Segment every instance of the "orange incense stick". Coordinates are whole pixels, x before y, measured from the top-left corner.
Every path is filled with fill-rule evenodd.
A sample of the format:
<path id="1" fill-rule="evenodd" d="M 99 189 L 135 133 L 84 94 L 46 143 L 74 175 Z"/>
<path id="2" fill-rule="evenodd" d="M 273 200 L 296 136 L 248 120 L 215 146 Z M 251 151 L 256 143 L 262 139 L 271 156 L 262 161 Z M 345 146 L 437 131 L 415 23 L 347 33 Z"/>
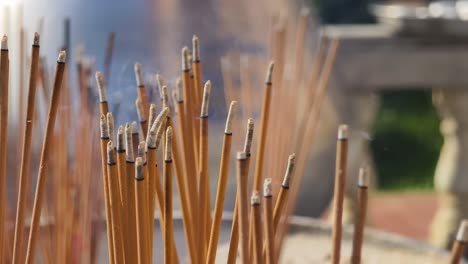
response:
<path id="1" fill-rule="evenodd" d="M 127 216 L 129 241 L 130 247 L 127 251 L 128 251 L 133 263 L 138 262 L 137 254 L 138 250 L 137 245 L 137 220 L 136 211 L 135 180 L 134 176 L 135 172 L 135 157 L 133 144 L 132 131 L 131 125 L 127 123 L 125 127 L 125 138 L 126 160 L 126 182 L 125 187 L 126 187 L 128 207 L 127 210 Z"/>
<path id="2" fill-rule="evenodd" d="M 264 208 L 263 212 L 264 220 L 264 226 L 265 244 L 266 252 L 264 260 L 266 264 L 272 264 L 276 263 L 274 249 L 274 238 L 273 223 L 273 219 L 272 184 L 272 178 L 266 178 L 264 182 L 264 189 L 263 193 L 264 199 Z"/>
<path id="3" fill-rule="evenodd" d="M 464 219 L 460 225 L 457 235 L 452 247 L 450 264 L 457 264 L 461 263 L 462 257 L 463 259 L 464 250 L 468 241 L 468 221 Z"/>
<path id="4" fill-rule="evenodd" d="M 258 264 L 263 263 L 263 256 L 262 252 L 263 246 L 262 222 L 261 215 L 260 200 L 260 196 L 258 191 L 254 191 L 251 198 L 251 205 L 253 209 L 253 215 L 252 215 L 254 219 L 253 224 L 253 234 L 252 232 L 254 244 L 252 253 L 254 262 Z"/>
<path id="5" fill-rule="evenodd" d="M 39 230 L 39 223 L 43 201 L 46 189 L 46 180 L 48 173 L 48 168 L 49 150 L 51 146 L 51 140 L 53 139 L 54 129 L 60 95 L 62 81 L 65 69 L 66 52 L 62 50 L 59 54 L 57 64 L 54 82 L 47 120 L 45 134 L 41 156 L 37 182 L 30 230 L 25 264 L 30 264 L 34 262 L 36 241 Z"/>
<path id="6" fill-rule="evenodd" d="M 4 238 L 5 220 L 6 198 L 6 187 L 7 159 L 7 149 L 8 139 L 7 135 L 8 129 L 8 109 L 9 101 L 8 103 L 9 77 L 9 62 L 8 39 L 6 35 L 4 35 L 1 41 L 0 62 L 0 91 L 1 95 L 0 122 L 0 238 Z M 4 256 L 4 239 L 0 239 L 0 256 Z"/>
<path id="7" fill-rule="evenodd" d="M 146 212 L 145 206 L 147 205 L 147 197 L 145 196 L 144 185 L 144 163 L 142 157 L 137 157 L 135 163 L 135 193 L 136 207 L 137 215 L 136 213 L 137 223 L 137 231 L 138 261 L 139 264 L 145 264 L 150 263 L 148 258 L 149 256 L 147 242 L 147 233 L 146 227 L 147 223 Z"/>
<path id="8" fill-rule="evenodd" d="M 361 264 L 361 255 L 365 223 L 367 211 L 368 195 L 368 178 L 367 173 L 362 167 L 359 172 L 357 188 L 357 198 L 358 210 L 356 214 L 356 218 L 354 224 L 354 228 L 352 249 L 351 264 Z"/>
<path id="9" fill-rule="evenodd" d="M 173 229 L 172 208 L 172 145 L 173 135 L 172 131 L 172 127 L 169 126 L 166 131 L 166 142 L 164 160 L 163 173 L 164 195 L 164 226 L 165 224 L 164 232 L 164 264 L 170 264 L 174 263 L 175 259 L 173 257 L 174 233 Z"/>
<path id="10" fill-rule="evenodd" d="M 238 196 L 237 194 L 238 202 L 238 217 L 240 248 L 240 257 L 241 263 L 249 263 L 248 245 L 249 237 L 248 204 L 248 196 L 247 189 L 248 179 L 247 162 L 246 164 L 247 157 L 245 152 L 237 152 L 237 176 Z"/>

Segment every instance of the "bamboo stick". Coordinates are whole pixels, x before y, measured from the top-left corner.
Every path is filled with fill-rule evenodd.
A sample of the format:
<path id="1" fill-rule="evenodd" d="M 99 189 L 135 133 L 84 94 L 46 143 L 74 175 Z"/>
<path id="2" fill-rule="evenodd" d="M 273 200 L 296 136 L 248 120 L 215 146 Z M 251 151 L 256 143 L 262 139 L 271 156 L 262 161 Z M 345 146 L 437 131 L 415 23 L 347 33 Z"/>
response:
<path id="1" fill-rule="evenodd" d="M 208 159 L 208 114 L 209 98 L 211 90 L 211 82 L 207 81 L 204 88 L 202 105 L 200 117 L 200 127 L 199 166 L 199 203 L 200 208 L 198 225 L 199 223 L 199 238 L 198 242 L 199 262 L 203 264 L 206 260 L 207 246 L 207 241 L 209 240 L 206 235 L 210 224 L 209 190 Z"/>
<path id="2" fill-rule="evenodd" d="M 0 62 L 0 90 L 1 94 L 0 122 L 0 238 L 4 238 L 6 201 L 6 185 L 7 163 L 8 127 L 8 113 L 9 99 L 8 101 L 9 93 L 9 61 L 8 38 L 5 34 L 1 39 Z M 0 256 L 4 256 L 4 239 L 0 239 Z"/>
<path id="3" fill-rule="evenodd" d="M 113 238 L 114 250 L 116 263 L 125 263 L 125 249 L 123 239 L 123 234 L 122 230 L 123 228 L 121 218 L 121 209 L 119 193 L 118 181 L 117 160 L 115 151 L 115 147 L 112 141 L 109 141 L 107 148 L 108 159 L 107 174 L 109 187 L 110 199 L 111 216 L 112 220 Z"/>
<path id="4" fill-rule="evenodd" d="M 363 239 L 365 222 L 366 222 L 367 206 L 368 200 L 368 177 L 367 172 L 362 167 L 359 172 L 359 175 L 357 189 L 357 200 L 358 208 L 354 225 L 354 229 L 352 249 L 351 264 L 361 264 L 361 255 Z"/>
<path id="5" fill-rule="evenodd" d="M 165 227 L 164 232 L 164 264 L 170 264 L 174 263 L 175 259 L 173 257 L 174 232 L 173 230 L 172 207 L 172 139 L 173 134 L 172 131 L 172 127 L 169 126 L 166 131 L 166 143 L 165 150 L 163 172 L 164 194 L 164 223 Z"/>
<path id="6" fill-rule="evenodd" d="M 265 88 L 262 106 L 260 126 L 260 134 L 258 144 L 258 148 L 257 152 L 253 188 L 254 190 L 258 190 L 261 188 L 261 184 L 263 176 L 263 169 L 265 146 L 266 145 L 270 111 L 270 106 L 272 90 L 273 61 L 269 65 L 266 77 L 265 84 Z"/>
<path id="7" fill-rule="evenodd" d="M 342 221 L 343 207 L 344 191 L 346 178 L 347 162 L 348 135 L 348 129 L 346 125 L 340 125 L 338 130 L 337 151 L 336 161 L 335 178 L 335 183 L 333 203 L 333 216 L 332 239 L 332 254 L 331 263 L 336 264 L 340 264 L 342 229 Z"/>
<path id="8" fill-rule="evenodd" d="M 33 124 L 35 112 L 35 108 L 37 80 L 37 71 L 38 67 L 40 46 L 38 33 L 35 33 L 31 51 L 31 60 L 29 72 L 29 81 L 27 105 L 25 125 L 23 141 L 23 146 L 21 158 L 21 166 L 19 178 L 19 183 L 17 207 L 16 215 L 12 263 L 16 264 L 20 262 L 23 245 L 24 227 L 24 216 L 26 208 L 26 196 L 29 186 L 31 151 Z"/>
<path id="9" fill-rule="evenodd" d="M 239 196 L 239 188 L 236 194 L 236 198 L 232 223 L 231 232 L 231 237 L 229 247 L 227 263 L 232 264 L 236 263 L 239 239 L 239 213 L 238 209 L 239 199 L 238 194 Z M 246 153 L 246 169 L 249 173 L 250 166 L 251 150 L 254 128 L 253 118 L 249 118 L 247 124 L 247 130 L 245 139 L 243 152 Z"/>
<path id="10" fill-rule="evenodd" d="M 276 263 L 275 255 L 274 250 L 274 240 L 273 223 L 273 219 L 272 184 L 272 178 L 266 178 L 264 182 L 263 194 L 264 198 L 263 214 L 264 220 L 264 226 L 265 246 L 266 252 L 264 260 L 266 264 L 272 264 Z"/>
<path id="11" fill-rule="evenodd" d="M 459 229 L 457 233 L 456 238 L 452 246 L 450 263 L 453 264 L 457 264 L 461 263 L 465 249 L 467 241 L 468 241 L 468 222 L 467 220 L 463 220 L 460 225 Z"/>
<path id="12" fill-rule="evenodd" d="M 29 236 L 26 258 L 26 263 L 29 264 L 33 263 L 35 254 L 35 249 L 38 231 L 43 199 L 45 191 L 47 174 L 48 174 L 48 166 L 49 150 L 51 146 L 51 142 L 53 135 L 59 100 L 62 81 L 65 68 L 65 64 L 66 52 L 62 50 L 59 54 L 57 64 L 54 82 L 47 120 L 45 134 L 41 156 L 37 183 L 33 209 L 32 218 Z"/>
<path id="13" fill-rule="evenodd" d="M 216 251 L 218 246 L 219 238 L 219 234 L 224 206 L 225 197 L 229 170 L 230 159 L 232 139 L 232 123 L 237 107 L 237 101 L 232 101 L 230 107 L 226 123 L 224 134 L 220 168 L 219 171 L 218 181 L 218 185 L 215 203 L 213 218 L 213 222 L 211 226 L 207 258 L 207 263 L 214 263 L 216 256 Z"/>
<path id="14" fill-rule="evenodd" d="M 137 157 L 135 163 L 135 193 L 136 207 L 137 229 L 137 233 L 138 241 L 137 239 L 138 253 L 138 264 L 145 264 L 150 263 L 148 257 L 149 256 L 147 244 L 146 229 L 147 220 L 145 210 L 147 203 L 147 197 L 145 196 L 144 185 L 144 162 L 141 157 Z"/>
<path id="15" fill-rule="evenodd" d="M 128 232 L 129 236 L 128 238 L 130 246 L 128 250 L 132 263 L 138 262 L 138 249 L 137 216 L 136 206 L 135 183 L 135 179 L 131 175 L 135 175 L 135 157 L 133 143 L 132 133 L 132 129 L 129 123 L 126 123 L 125 130 L 126 167 L 126 183 L 125 185 L 127 194 L 128 204 L 127 212 Z"/>
<path id="16" fill-rule="evenodd" d="M 116 263 L 113 242 L 114 241 L 112 229 L 111 207 L 110 204 L 110 193 L 108 180 L 107 173 L 107 145 L 109 141 L 109 130 L 107 121 L 105 115 L 101 113 L 100 122 L 101 138 L 100 142 L 101 150 L 102 164 L 101 162 L 102 169 L 102 173 L 105 204 L 106 222 L 107 232 L 108 254 L 110 264 Z"/>
<path id="17" fill-rule="evenodd" d="M 263 263 L 263 251 L 262 253 L 263 245 L 262 222 L 261 215 L 260 200 L 260 196 L 258 191 L 254 191 L 251 198 L 251 205 L 253 208 L 254 227 L 253 230 L 254 230 L 253 234 L 254 248 L 252 252 L 253 256 L 254 263 L 261 264 Z"/>
<path id="18" fill-rule="evenodd" d="M 249 231 L 248 212 L 248 203 L 247 190 L 248 174 L 246 161 L 247 157 L 245 152 L 237 152 L 237 175 L 238 197 L 238 214 L 239 222 L 238 220 L 239 229 L 240 251 L 240 255 L 241 263 L 248 263 L 249 258 L 248 251 L 248 243 L 249 239 L 248 235 Z"/>

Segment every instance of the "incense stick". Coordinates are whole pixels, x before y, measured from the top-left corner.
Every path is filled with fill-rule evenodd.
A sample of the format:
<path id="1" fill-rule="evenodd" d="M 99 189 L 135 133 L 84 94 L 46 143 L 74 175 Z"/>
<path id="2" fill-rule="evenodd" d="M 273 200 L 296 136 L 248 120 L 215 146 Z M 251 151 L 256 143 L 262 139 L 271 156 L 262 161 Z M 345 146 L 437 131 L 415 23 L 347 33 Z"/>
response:
<path id="1" fill-rule="evenodd" d="M 106 50 L 104 64 L 104 72 L 105 82 L 108 83 L 110 78 L 111 67 L 112 63 L 112 57 L 114 48 L 115 38 L 115 32 L 110 32 L 108 35 Z"/>
<path id="2" fill-rule="evenodd" d="M 346 125 L 341 125 L 338 130 L 337 149 L 336 160 L 335 179 L 335 183 L 333 203 L 333 217 L 332 240 L 332 254 L 331 263 L 336 264 L 340 263 L 341 246 L 342 230 L 342 224 L 343 204 L 345 183 L 346 177 L 346 173 L 348 138 L 348 129 Z"/>
<path id="3" fill-rule="evenodd" d="M 62 80 L 65 68 L 65 64 L 66 52 L 62 50 L 59 54 L 57 64 L 51 100 L 50 101 L 49 111 L 46 124 L 46 129 L 41 156 L 35 195 L 34 202 L 31 225 L 30 229 L 27 252 L 26 259 L 26 263 L 29 264 L 33 263 L 38 230 L 42 206 L 42 202 L 45 190 L 48 171 L 48 165 L 49 151 L 53 134 L 57 112 Z"/>
<path id="4" fill-rule="evenodd" d="M 96 72 L 95 76 L 98 88 L 99 100 L 100 104 L 99 102 L 100 113 L 103 114 L 107 114 L 108 110 L 108 105 L 106 92 L 106 88 L 102 74 L 100 72 Z"/>
<path id="5" fill-rule="evenodd" d="M 210 222 L 209 190 L 208 159 L 208 114 L 209 98 L 211 90 L 211 81 L 206 81 L 203 94 L 203 99 L 200 117 L 200 125 L 199 166 L 199 203 L 200 208 L 199 215 L 199 238 L 198 242 L 199 252 L 199 262 L 203 264 L 206 260 L 206 252 L 208 241 L 207 235 Z"/>
<path id="6" fill-rule="evenodd" d="M 239 239 L 239 208 L 238 210 L 239 202 L 239 190 L 237 190 L 233 217 L 231 231 L 231 237 L 229 247 L 227 263 L 232 264 L 236 263 Z M 245 163 L 247 173 L 249 172 L 250 166 L 251 150 L 253 135 L 254 127 L 253 118 L 249 118 L 247 124 L 247 130 L 245 139 L 243 152 L 246 153 L 246 158 Z"/>
<path id="7" fill-rule="evenodd" d="M 248 204 L 247 189 L 248 173 L 246 163 L 246 152 L 237 152 L 237 169 L 238 203 L 239 232 L 240 248 L 240 255 L 241 263 L 248 263 L 249 258 L 248 251 L 248 243 L 249 239 L 248 235 L 249 231 L 248 212 Z"/>
<path id="8" fill-rule="evenodd" d="M 467 220 L 463 220 L 460 225 L 457 235 L 452 247 L 450 263 L 453 264 L 460 264 L 464 253 L 464 250 L 468 241 L 468 222 Z"/>
<path id="9" fill-rule="evenodd" d="M 141 64 L 137 63 L 135 63 L 134 68 L 136 78 L 137 86 L 137 93 L 138 97 L 141 101 L 142 106 L 143 110 L 142 112 L 144 120 L 147 120 L 148 116 L 149 102 L 147 92 L 145 86 L 141 68 Z"/>
<path id="10" fill-rule="evenodd" d="M 145 138 L 147 137 L 148 125 L 147 118 L 146 120 L 145 113 L 145 109 L 141 99 L 139 98 L 137 98 L 135 102 L 136 107 L 139 121 L 142 133 L 143 133 L 143 138 Z"/>
<path id="11" fill-rule="evenodd" d="M 366 169 L 361 168 L 359 172 L 357 189 L 357 201 L 358 209 L 356 214 L 356 218 L 354 224 L 354 231 L 352 249 L 351 264 L 361 264 L 361 255 L 363 239 L 364 229 L 367 211 L 368 189 L 368 177 Z"/>
<path id="12" fill-rule="evenodd" d="M 116 263 L 123 263 L 125 260 L 125 250 L 123 238 L 123 234 L 122 229 L 123 227 L 121 219 L 121 209 L 119 193 L 118 183 L 117 160 L 115 151 L 115 147 L 112 141 L 109 141 L 107 148 L 107 161 L 108 159 L 107 168 L 107 174 L 109 186 L 110 200 L 111 216 L 112 220 L 113 240 L 115 259 Z"/>
<path id="13" fill-rule="evenodd" d="M 39 58 L 39 52 L 40 48 L 39 43 L 39 35 L 35 33 L 31 51 L 31 61 L 29 73 L 29 80 L 28 95 L 26 115 L 24 134 L 23 141 L 23 146 L 21 158 L 21 166 L 19 178 L 19 183 L 17 207 L 14 238 L 13 255 L 12 263 L 20 263 L 20 254 L 23 245 L 24 223 L 24 216 L 26 208 L 26 196 L 29 186 L 30 163 L 31 159 L 31 149 L 33 126 L 35 111 L 37 73 Z"/>
<path id="14" fill-rule="evenodd" d="M 144 175 L 143 160 L 141 157 L 137 157 L 135 163 L 135 191 L 136 209 L 137 227 L 137 231 L 138 261 L 139 264 L 144 264 L 149 263 L 148 255 L 149 256 L 147 244 L 146 229 L 147 220 L 145 212 L 145 206 L 147 203 L 147 198 L 144 191 Z"/>
<path id="15" fill-rule="evenodd" d="M 273 61 L 269 65 L 266 77 L 265 84 L 265 88 L 262 106 L 260 126 L 260 134 L 259 138 L 258 145 L 254 178 L 253 189 L 258 191 L 261 187 L 261 185 L 263 174 L 264 156 L 265 146 L 267 138 L 268 125 L 269 121 L 270 107 L 272 87 Z"/>
<path id="16" fill-rule="evenodd" d="M 0 123 L 0 238 L 4 238 L 5 221 L 6 199 L 6 184 L 7 164 L 8 124 L 8 109 L 9 101 L 8 103 L 9 85 L 9 61 L 8 38 L 5 34 L 1 39 L 0 62 L 0 90 L 1 94 Z M 4 239 L 0 239 L 0 256 L 4 256 Z"/>
<path id="17" fill-rule="evenodd" d="M 252 258 L 255 262 L 253 263 L 264 263 L 263 260 L 262 252 L 263 246 L 263 240 L 262 223 L 260 203 L 260 196 L 258 191 L 254 191 L 251 198 L 251 205 L 253 208 L 254 226 L 253 230 L 254 230 L 253 234 L 254 248 L 253 253 L 254 257 Z"/>
<path id="18" fill-rule="evenodd" d="M 165 227 L 164 232 L 164 263 L 169 264 L 173 263 L 173 243 L 174 239 L 172 212 L 172 139 L 172 127 L 169 126 L 166 131 L 166 143 L 165 150 L 163 172 L 164 194 L 164 223 Z"/>
<path id="19" fill-rule="evenodd" d="M 194 79 L 194 85 L 193 89 L 195 90 L 196 105 L 199 106 L 202 100 L 202 81 L 203 83 L 202 74 L 202 67 L 200 55 L 200 48 L 199 39 L 195 34 L 192 39 L 192 68 Z"/>
<path id="20" fill-rule="evenodd" d="M 127 194 L 128 206 L 127 210 L 128 232 L 129 237 L 128 238 L 130 246 L 128 250 L 129 254 L 134 262 L 138 261 L 138 250 L 137 243 L 138 245 L 137 224 L 137 220 L 135 186 L 135 181 L 134 177 L 135 171 L 135 159 L 132 134 L 132 129 L 129 123 L 126 123 L 125 130 L 125 138 L 126 160 L 126 183 L 125 185 Z"/>
<path id="21" fill-rule="evenodd" d="M 264 182 L 263 194 L 264 198 L 263 214 L 264 220 L 264 226 L 265 246 L 266 252 L 264 260 L 266 264 L 272 264 L 276 263 L 275 255 L 274 250 L 274 240 L 273 223 L 273 219 L 272 184 L 272 178 L 266 178 Z"/>
<path id="22" fill-rule="evenodd" d="M 100 142 L 101 150 L 101 154 L 102 164 L 101 162 L 102 169 L 102 173 L 105 204 L 106 222 L 107 232 L 108 254 L 109 259 L 111 263 L 115 263 L 115 259 L 113 241 L 112 223 L 110 201 L 110 193 L 108 180 L 107 173 L 107 145 L 109 141 L 109 133 L 108 124 L 105 115 L 101 113 L 100 122 L 101 139 Z"/>
<path id="23" fill-rule="evenodd" d="M 236 111 L 237 105 L 237 101 L 230 102 L 231 103 L 226 123 L 224 134 L 220 168 L 219 171 L 218 181 L 218 185 L 213 216 L 213 222 L 211 227 L 207 257 L 207 263 L 215 263 L 216 253 L 219 237 L 219 232 L 221 224 L 223 210 L 227 184 L 229 169 L 231 149 L 232 139 L 232 122 Z"/>

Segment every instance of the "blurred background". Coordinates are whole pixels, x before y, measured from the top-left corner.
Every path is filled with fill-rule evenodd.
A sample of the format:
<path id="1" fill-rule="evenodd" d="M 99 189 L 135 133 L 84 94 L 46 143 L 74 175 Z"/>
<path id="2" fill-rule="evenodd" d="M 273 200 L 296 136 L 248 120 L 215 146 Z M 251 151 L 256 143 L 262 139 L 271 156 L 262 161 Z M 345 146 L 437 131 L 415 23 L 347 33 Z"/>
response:
<path id="1" fill-rule="evenodd" d="M 354 0 L 278 1 L 243 1 L 213 0 L 181 1 L 161 0 L 149 1 L 143 0 L 127 1 L 123 0 L 103 1 L 83 0 L 79 1 L 65 0 L 1 0 L 0 5 L 0 31 L 9 35 L 12 47 L 19 45 L 19 29 L 24 26 L 26 43 L 30 43 L 33 31 L 40 31 L 42 40 L 41 51 L 46 59 L 47 68 L 52 72 L 57 51 L 67 45 L 72 66 L 78 57 L 89 59 L 94 70 L 103 70 L 108 32 L 115 32 L 114 52 L 108 87 L 112 112 L 118 112 L 116 124 L 138 119 L 134 108 L 135 86 L 133 63 L 142 63 L 148 85 L 155 86 L 154 73 L 161 73 L 170 85 L 174 85 L 180 66 L 180 48 L 191 45 L 192 34 L 197 34 L 201 41 L 201 52 L 204 64 L 204 78 L 213 80 L 210 133 L 214 135 L 221 131 L 226 113 L 226 104 L 221 59 L 229 57 L 239 65 L 241 54 L 248 54 L 255 77 L 250 84 L 254 91 L 261 89 L 265 69 L 269 59 L 269 34 L 272 16 L 281 6 L 294 22 L 302 7 L 308 7 L 311 13 L 309 38 L 306 44 L 306 50 L 314 51 L 321 30 L 332 24 L 335 29 L 343 25 L 368 26 L 380 36 L 382 23 L 371 10 L 374 4 L 399 4 L 411 6 L 425 6 L 430 3 L 415 1 L 381 2 Z M 451 193 L 450 188 L 435 189 L 435 176 L 444 139 L 441 132 L 441 116 L 434 104 L 433 89 L 441 83 L 430 86 L 419 85 L 393 86 L 389 89 L 348 90 L 341 95 L 337 95 L 342 87 L 333 84 L 325 106 L 315 144 L 310 147 L 312 153 L 308 161 L 304 183 L 301 187 L 296 214 L 325 218 L 333 189 L 335 134 L 338 124 L 353 119 L 346 116 L 347 109 L 342 102 L 355 100 L 349 93 L 371 97 L 371 101 L 363 98 L 359 111 L 369 114 L 370 121 L 361 126 L 351 123 L 351 138 L 358 146 L 350 149 L 350 181 L 356 178 L 358 166 L 370 167 L 375 187 L 370 203 L 369 223 L 375 227 L 425 241 L 429 241 L 432 222 L 440 205 L 438 193 Z M 401 37 L 415 43 L 415 49 L 446 42 L 465 44 L 466 37 L 435 35 L 428 40 L 417 35 Z M 210 152 L 211 176 L 213 180 L 217 174 L 220 146 L 216 143 Z M 231 169 L 226 209 L 232 211 L 235 192 L 235 180 Z M 19 71 L 12 71 L 11 87 L 19 87 L 21 77 Z M 18 68 L 19 53 L 11 52 L 12 68 Z M 460 169 L 441 169 L 443 175 L 462 173 Z M 66 19 L 71 23 L 69 39 L 64 38 Z M 456 219 L 462 218 L 467 212 L 456 205 Z M 12 187 L 9 192 L 9 203 L 14 204 L 16 191 Z M 18 102 L 19 90 L 12 90 L 10 99 Z M 388 42 L 392 43 L 401 38 L 393 33 L 388 36 Z M 448 159 L 463 163 L 465 157 L 455 155 Z M 77 76 L 71 71 L 70 82 L 77 83 Z M 353 61 L 347 67 L 360 68 L 359 62 Z M 260 107 L 261 100 L 255 96 L 253 105 Z M 12 111 L 12 121 L 17 120 L 19 113 Z M 221 143 L 221 137 L 214 136 L 212 141 Z M 16 184 L 13 178 L 8 178 L 9 185 Z M 235 145 L 238 150 L 242 143 L 240 139 Z M 460 138 L 460 149 L 465 146 Z M 388 62 L 381 60 L 382 66 Z M 216 185 L 212 184 L 212 194 Z"/>

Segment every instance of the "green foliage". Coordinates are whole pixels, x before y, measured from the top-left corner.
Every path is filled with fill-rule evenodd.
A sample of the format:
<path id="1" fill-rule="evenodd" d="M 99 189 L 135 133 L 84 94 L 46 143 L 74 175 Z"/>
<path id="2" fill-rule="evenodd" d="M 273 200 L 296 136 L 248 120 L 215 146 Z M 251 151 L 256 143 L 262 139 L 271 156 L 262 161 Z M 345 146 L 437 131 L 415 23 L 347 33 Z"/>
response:
<path id="1" fill-rule="evenodd" d="M 439 118 L 433 106 L 430 92 L 404 91 L 406 92 L 383 92 L 381 99 L 381 107 L 376 117 L 373 129 L 374 139 L 371 143 L 371 148 L 373 152 L 379 178 L 379 188 L 384 190 L 407 189 L 425 189 L 432 188 L 434 171 L 443 140 L 439 130 Z"/>

